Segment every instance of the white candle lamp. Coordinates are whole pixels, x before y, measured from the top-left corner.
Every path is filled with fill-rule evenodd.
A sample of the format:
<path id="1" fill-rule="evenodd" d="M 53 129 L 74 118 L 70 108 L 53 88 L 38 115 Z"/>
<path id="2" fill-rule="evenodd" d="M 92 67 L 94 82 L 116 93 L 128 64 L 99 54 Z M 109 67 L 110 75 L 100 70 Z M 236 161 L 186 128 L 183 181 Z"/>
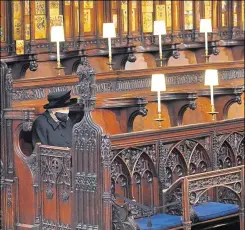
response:
<path id="1" fill-rule="evenodd" d="M 111 71 L 112 69 L 112 61 L 111 44 L 111 38 L 117 37 L 116 36 L 115 27 L 114 23 L 103 23 L 103 38 L 108 38 L 108 42 L 109 56 L 109 65 Z"/>
<path id="2" fill-rule="evenodd" d="M 205 52 L 206 62 L 208 62 L 208 57 L 209 59 L 208 52 L 208 38 L 207 33 L 212 32 L 212 28 L 211 19 L 201 19 L 200 22 L 200 33 L 205 33 Z"/>
<path id="3" fill-rule="evenodd" d="M 161 36 L 166 34 L 166 29 L 165 22 L 163 21 L 154 21 L 154 35 L 158 35 L 159 37 L 159 54 L 160 66 L 162 66 L 162 59 L 163 61 L 162 52 L 162 43 Z"/>
<path id="4" fill-rule="evenodd" d="M 60 44 L 58 43 L 66 41 L 65 40 L 64 34 L 64 30 L 63 26 L 54 26 L 52 27 L 51 28 L 51 42 L 56 42 L 57 46 L 57 69 L 61 69 L 63 68 L 60 63 Z"/>
<path id="5" fill-rule="evenodd" d="M 166 87 L 165 76 L 164 74 L 153 74 L 152 76 L 151 87 L 151 91 L 153 91 L 157 92 L 158 98 L 158 118 L 156 119 L 155 120 L 159 122 L 159 126 L 161 129 L 161 123 L 163 120 L 163 118 L 161 116 L 161 99 L 160 92 L 162 91 L 166 91 Z"/>
<path id="6" fill-rule="evenodd" d="M 218 81 L 218 71 L 214 69 L 207 69 L 205 72 L 205 80 L 204 84 L 210 86 L 210 90 L 211 106 L 211 112 L 208 113 L 211 114 L 212 114 L 212 120 L 216 119 L 215 118 L 215 115 L 219 112 L 215 112 L 214 101 L 214 96 L 213 87 L 218 85 L 219 84 Z"/>

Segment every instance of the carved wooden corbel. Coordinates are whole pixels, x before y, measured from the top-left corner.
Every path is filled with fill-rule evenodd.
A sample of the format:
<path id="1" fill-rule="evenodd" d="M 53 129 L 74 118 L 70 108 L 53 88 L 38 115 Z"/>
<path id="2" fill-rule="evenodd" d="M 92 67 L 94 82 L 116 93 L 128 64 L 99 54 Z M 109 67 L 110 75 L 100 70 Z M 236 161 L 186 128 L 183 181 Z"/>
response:
<path id="1" fill-rule="evenodd" d="M 223 120 L 227 119 L 229 109 L 232 104 L 236 103 L 240 104 L 242 103 L 241 98 L 241 96 L 244 91 L 244 86 L 237 86 L 239 87 L 229 88 L 214 88 L 214 99 L 215 109 L 218 113 L 217 116 L 217 120 Z M 210 97 L 210 90 L 203 90 L 198 93 L 198 96 L 203 97 Z"/>
<path id="2" fill-rule="evenodd" d="M 143 117 L 147 115 L 148 110 L 145 107 L 147 103 L 148 103 L 144 97 L 133 97 L 129 98 L 112 98 L 104 100 L 101 106 L 100 106 L 96 108 L 104 109 L 108 109 L 112 111 L 115 115 L 118 121 L 122 121 L 120 123 L 121 133 L 132 132 L 133 130 L 133 125 L 135 118 L 139 115 L 143 116 Z"/>
<path id="3" fill-rule="evenodd" d="M 20 79 L 25 77 L 26 72 L 29 67 L 30 71 L 36 71 L 38 66 L 37 62 L 35 61 L 37 60 L 36 55 L 35 53 L 32 54 L 27 54 L 16 56 L 11 56 L 3 58 L 3 61 L 8 64 L 12 71 L 12 75 L 13 79 Z"/>
<path id="4" fill-rule="evenodd" d="M 197 99 L 197 93 L 166 93 L 161 96 L 161 103 L 167 106 L 169 115 L 170 121 L 171 126 L 178 126 L 182 125 L 182 122 L 185 111 L 189 108 L 193 110 L 197 109 L 196 108 L 196 104 L 195 100 Z M 157 101 L 157 98 L 152 96 L 151 101 L 153 102 Z"/>

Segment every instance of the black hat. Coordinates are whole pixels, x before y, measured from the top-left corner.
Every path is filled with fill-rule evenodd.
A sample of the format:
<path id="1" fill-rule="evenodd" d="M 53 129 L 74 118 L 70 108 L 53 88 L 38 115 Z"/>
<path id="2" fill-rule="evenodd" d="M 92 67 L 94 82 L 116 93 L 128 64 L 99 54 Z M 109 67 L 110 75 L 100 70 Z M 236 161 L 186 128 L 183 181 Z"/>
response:
<path id="1" fill-rule="evenodd" d="M 49 102 L 49 103 L 44 105 L 43 108 L 46 109 L 57 108 L 68 107 L 77 103 L 77 98 L 69 98 L 71 97 L 70 94 L 71 91 L 60 91 L 58 92 L 53 92 L 48 95 L 47 98 Z"/>

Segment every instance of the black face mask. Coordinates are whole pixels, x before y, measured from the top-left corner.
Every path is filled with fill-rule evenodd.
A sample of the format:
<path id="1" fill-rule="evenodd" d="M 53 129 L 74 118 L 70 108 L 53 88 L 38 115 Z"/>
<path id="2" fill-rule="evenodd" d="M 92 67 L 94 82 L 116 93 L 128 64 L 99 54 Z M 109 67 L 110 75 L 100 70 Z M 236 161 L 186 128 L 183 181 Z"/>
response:
<path id="1" fill-rule="evenodd" d="M 68 114 L 59 112 L 56 112 L 55 115 L 58 120 L 62 122 L 66 122 L 68 119 Z"/>

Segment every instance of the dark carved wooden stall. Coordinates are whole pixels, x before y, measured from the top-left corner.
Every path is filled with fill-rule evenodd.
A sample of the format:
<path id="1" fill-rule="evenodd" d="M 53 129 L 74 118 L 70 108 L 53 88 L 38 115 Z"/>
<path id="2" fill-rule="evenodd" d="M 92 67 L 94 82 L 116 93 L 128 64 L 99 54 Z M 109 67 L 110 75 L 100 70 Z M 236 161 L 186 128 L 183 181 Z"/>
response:
<path id="1" fill-rule="evenodd" d="M 28 154 L 29 149 L 24 147 L 26 139 L 22 140 L 23 132 L 29 132 L 35 116 L 32 108 L 11 108 L 11 96 L 7 93 L 12 91 L 12 83 L 11 72 L 3 62 L 1 82 L 7 84 L 4 96 L 2 125 L 3 129 L 2 142 L 6 148 L 2 157 L 4 164 L 2 174 L 2 190 L 3 194 L 2 211 L 3 229 L 9 228 L 68 229 L 137 229 L 137 219 L 147 216 L 153 216 L 148 220 L 154 222 L 154 216 L 162 212 L 183 215 L 184 220 L 179 228 L 190 229 L 191 221 L 198 226 L 203 223 L 190 218 L 190 213 L 185 209 L 196 202 L 206 202 L 210 200 L 240 204 L 240 226 L 244 225 L 244 190 L 239 189 L 244 186 L 244 168 L 239 166 L 244 165 L 244 144 L 243 119 L 238 119 L 170 128 L 165 130 L 156 130 L 108 136 L 103 133 L 102 128 L 93 121 L 92 110 L 95 105 L 95 94 L 96 88 L 94 72 L 86 58 L 82 58 L 78 70 L 77 94 L 79 95 L 79 102 L 83 109 L 83 119 L 75 125 L 73 131 L 73 145 L 72 149 L 41 145 L 37 145 L 32 154 Z M 223 178 L 221 184 L 214 179 L 203 188 L 202 195 L 198 193 L 199 197 L 192 201 L 190 195 L 194 194 L 191 186 L 188 193 L 186 183 L 202 183 L 203 177 L 207 177 L 210 170 L 213 178 Z M 234 185 L 231 177 L 223 177 L 228 173 L 239 173 Z M 223 220 L 237 220 L 238 212 L 233 215 L 228 215 L 221 218 Z M 233 186 L 235 190 L 231 192 L 226 190 Z M 173 204 L 175 200 L 180 201 L 179 205 Z M 214 190 L 214 186 L 222 186 Z M 217 220 L 209 220 L 209 224 Z M 221 171 L 227 168 L 231 171 Z"/>
<path id="2" fill-rule="evenodd" d="M 22 229 L 71 230 L 108 230 L 169 229 L 201 230 L 226 225 L 235 230 L 240 224 L 240 230 L 245 230 L 245 211 L 244 99 L 244 1 L 128 1 L 19 1 L 0 1 L 0 41 L 1 63 L 0 67 L 1 129 L 0 189 L 1 193 L 0 228 L 5 230 Z M 49 92 L 71 90 L 72 96 L 78 98 L 79 103 L 70 109 L 70 117 L 74 124 L 72 149 L 38 144 L 33 150 L 31 144 L 31 131 L 33 122 L 43 111 Z M 157 115 L 157 94 L 150 91 L 152 74 L 165 74 L 167 91 L 161 93 L 162 129 L 154 120 Z M 213 122 L 210 113 L 210 90 L 204 83 L 204 73 L 205 69 L 218 69 L 219 85 L 214 88 L 215 109 L 218 113 Z M 63 25 L 65 41 L 60 43 L 61 64 L 65 69 L 56 69 L 56 45 L 50 41 L 50 28 L 55 25 Z M 112 71 L 108 63 L 108 48 L 107 39 L 103 38 L 103 22 L 113 22 L 116 28 L 116 37 L 112 39 Z M 163 60 L 159 59 L 158 36 L 153 35 L 153 20 L 165 20 L 168 34 L 162 36 Z M 213 32 L 208 35 L 208 58 L 204 56 L 204 34 L 200 32 L 200 18 L 211 18 Z M 219 205 L 230 210 L 224 214 L 216 214 L 210 218 L 203 218 L 198 210 L 209 205 Z M 209 207 L 209 213 L 216 208 Z"/>

